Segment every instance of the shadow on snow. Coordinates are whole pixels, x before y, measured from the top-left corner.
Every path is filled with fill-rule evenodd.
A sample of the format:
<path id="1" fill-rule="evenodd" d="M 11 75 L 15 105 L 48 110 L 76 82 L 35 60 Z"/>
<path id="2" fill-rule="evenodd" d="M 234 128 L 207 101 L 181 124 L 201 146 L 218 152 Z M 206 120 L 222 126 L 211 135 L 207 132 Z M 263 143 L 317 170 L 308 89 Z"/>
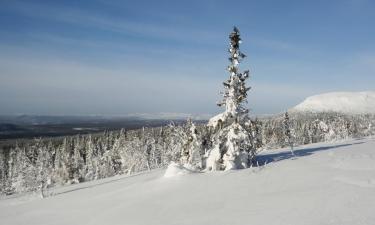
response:
<path id="1" fill-rule="evenodd" d="M 358 142 L 356 143 L 347 144 L 343 144 L 328 146 L 310 148 L 296 149 L 293 151 L 295 155 L 293 155 L 292 151 L 285 150 L 284 152 L 266 154 L 262 155 L 258 155 L 256 158 L 256 163 L 258 166 L 262 166 L 268 163 L 273 162 L 301 157 L 308 156 L 313 154 L 316 152 L 328 150 L 336 148 L 339 148 L 348 146 L 362 144 L 366 142 Z"/>

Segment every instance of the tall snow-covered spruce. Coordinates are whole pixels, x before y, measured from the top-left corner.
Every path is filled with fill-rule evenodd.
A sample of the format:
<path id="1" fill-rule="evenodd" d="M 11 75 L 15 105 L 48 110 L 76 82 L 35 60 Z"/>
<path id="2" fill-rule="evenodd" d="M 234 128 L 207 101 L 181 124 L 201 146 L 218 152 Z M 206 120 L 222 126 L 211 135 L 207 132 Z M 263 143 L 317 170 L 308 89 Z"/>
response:
<path id="1" fill-rule="evenodd" d="M 247 103 L 247 93 L 251 88 L 246 86 L 246 81 L 249 77 L 249 70 L 242 72 L 239 71 L 239 63 L 247 56 L 240 51 L 241 38 L 239 30 L 235 26 L 229 37 L 230 41 L 229 54 L 229 58 L 230 64 L 227 69 L 230 75 L 228 80 L 223 82 L 224 88 L 223 99 L 217 106 L 225 107 L 225 111 L 215 116 L 208 121 L 208 126 L 212 133 L 212 141 L 213 145 L 211 149 L 206 152 L 206 170 L 225 170 L 246 168 L 250 166 L 255 156 L 256 150 L 254 144 L 253 125 L 248 114 L 249 110 L 244 107 L 244 103 Z"/>

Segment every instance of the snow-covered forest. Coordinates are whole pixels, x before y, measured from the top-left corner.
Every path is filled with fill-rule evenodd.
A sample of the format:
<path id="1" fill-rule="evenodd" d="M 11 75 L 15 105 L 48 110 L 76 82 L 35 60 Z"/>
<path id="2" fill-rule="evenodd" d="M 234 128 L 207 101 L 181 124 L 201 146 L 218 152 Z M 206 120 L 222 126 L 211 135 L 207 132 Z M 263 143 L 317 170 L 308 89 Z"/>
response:
<path id="1" fill-rule="evenodd" d="M 172 161 L 178 162 L 185 155 L 184 151 L 190 149 L 191 142 L 189 140 L 193 123 L 189 121 L 184 125 L 172 125 L 156 128 L 147 128 L 136 130 L 126 130 L 106 132 L 98 134 L 69 136 L 61 138 L 43 138 L 21 143 L 14 147 L 0 152 L 0 165 L 1 193 L 7 195 L 20 192 L 45 190 L 51 187 L 83 182 L 123 174 L 165 167 Z M 297 114 L 291 113 L 289 117 L 292 140 L 294 146 L 327 141 L 332 141 L 369 136 L 375 134 L 375 116 L 369 115 L 349 115 L 334 113 Z M 285 114 L 276 116 L 251 120 L 256 139 L 254 148 L 259 152 L 281 147 L 289 147 L 289 141 L 285 126 Z M 204 124 L 195 124 L 196 134 L 198 158 L 199 164 L 203 160 L 208 149 L 212 148 L 212 134 L 209 127 Z"/>

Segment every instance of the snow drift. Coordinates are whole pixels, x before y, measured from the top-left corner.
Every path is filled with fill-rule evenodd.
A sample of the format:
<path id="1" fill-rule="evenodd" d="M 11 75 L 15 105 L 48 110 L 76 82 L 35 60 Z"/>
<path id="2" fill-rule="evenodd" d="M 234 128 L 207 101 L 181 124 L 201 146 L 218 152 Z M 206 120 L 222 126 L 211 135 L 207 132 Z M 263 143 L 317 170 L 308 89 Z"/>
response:
<path id="1" fill-rule="evenodd" d="M 371 91 L 364 92 L 336 92 L 328 93 L 312 96 L 307 98 L 301 103 L 291 109 L 291 111 L 298 112 L 337 112 L 349 114 L 375 114 L 375 92 Z"/>
<path id="2" fill-rule="evenodd" d="M 174 162 L 171 162 L 165 172 L 164 177 L 167 178 L 179 176 L 189 174 L 200 172 L 195 168 L 194 168 L 188 164 L 184 165 Z"/>

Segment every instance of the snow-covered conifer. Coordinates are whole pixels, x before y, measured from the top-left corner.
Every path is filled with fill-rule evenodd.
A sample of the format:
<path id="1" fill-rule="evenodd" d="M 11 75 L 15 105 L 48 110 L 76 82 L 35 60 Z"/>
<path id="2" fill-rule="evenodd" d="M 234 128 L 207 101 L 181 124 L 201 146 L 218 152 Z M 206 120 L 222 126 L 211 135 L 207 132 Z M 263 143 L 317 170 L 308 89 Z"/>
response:
<path id="1" fill-rule="evenodd" d="M 50 153 L 47 148 L 43 147 L 41 147 L 38 152 L 38 156 L 36 164 L 38 172 L 37 177 L 37 181 L 39 185 L 39 187 L 40 193 L 42 198 L 46 197 L 46 191 L 48 187 L 48 186 L 51 182 L 51 177 L 52 165 L 50 161 L 51 158 Z"/>
<path id="2" fill-rule="evenodd" d="M 198 135 L 198 131 L 195 125 L 191 119 L 190 118 L 187 122 L 187 129 L 185 137 L 185 141 L 181 152 L 181 158 L 180 160 L 181 164 L 186 165 L 186 164 L 194 168 L 200 168 L 202 167 L 201 146 L 201 142 L 199 139 Z"/>
<path id="3" fill-rule="evenodd" d="M 254 144 L 254 145 L 256 149 L 260 149 L 263 148 L 263 143 L 262 126 L 262 122 L 257 118 L 256 117 L 255 121 L 252 121 L 253 127 L 252 132 L 253 130 Z"/>
<path id="4" fill-rule="evenodd" d="M 66 184 L 69 180 L 68 161 L 68 146 L 69 144 L 67 138 L 64 138 L 62 144 L 57 148 L 56 149 L 54 160 L 54 167 L 53 178 L 55 182 L 62 185 Z"/>
<path id="5" fill-rule="evenodd" d="M 4 193 L 6 180 L 7 180 L 6 177 L 6 166 L 5 166 L 6 164 L 5 155 L 3 150 L 0 150 L 0 195 Z"/>
<path id="6" fill-rule="evenodd" d="M 255 150 L 252 123 L 248 114 L 249 110 L 244 107 L 244 103 L 247 103 L 247 93 L 250 89 L 245 82 L 249 75 L 249 71 L 239 72 L 239 65 L 242 59 L 246 57 L 240 50 L 239 46 L 241 42 L 240 31 L 235 26 L 229 37 L 230 41 L 229 56 L 230 64 L 227 69 L 229 73 L 229 79 L 223 82 L 224 88 L 223 99 L 217 106 L 225 106 L 225 111 L 210 119 L 208 125 L 213 133 L 213 147 L 207 153 L 207 161 L 206 165 L 208 170 L 235 169 L 247 167 L 250 165 L 255 154 Z"/>
<path id="7" fill-rule="evenodd" d="M 86 171 L 85 180 L 93 180 L 97 179 L 98 174 L 95 172 L 97 172 L 98 160 L 97 162 L 96 151 L 96 146 L 93 140 L 92 135 L 89 135 L 88 138 L 86 146 L 86 161 L 85 159 L 86 165 Z"/>
<path id="8" fill-rule="evenodd" d="M 293 150 L 294 146 L 294 139 L 291 128 L 290 120 L 288 112 L 285 112 L 283 120 L 283 129 L 285 137 L 285 143 L 289 146 L 290 146 L 292 154 L 294 154 Z"/>
<path id="9" fill-rule="evenodd" d="M 19 148 L 17 144 L 16 143 L 16 148 L 11 150 L 9 153 L 7 164 L 8 169 L 7 174 L 7 181 L 5 187 L 5 194 L 8 195 L 13 194 L 16 190 L 13 185 L 17 182 L 16 180 L 18 176 L 17 166 L 18 168 L 19 166 L 16 159 L 17 159 L 17 153 L 16 149 L 19 150 Z"/>
<path id="10" fill-rule="evenodd" d="M 85 174 L 84 167 L 84 160 L 82 156 L 82 152 L 84 151 L 84 145 L 83 141 L 84 139 L 79 136 L 77 136 L 75 143 L 74 150 L 73 148 L 72 163 L 71 162 L 72 169 L 71 167 L 73 179 L 72 183 L 79 183 L 83 181 L 84 179 Z"/>

